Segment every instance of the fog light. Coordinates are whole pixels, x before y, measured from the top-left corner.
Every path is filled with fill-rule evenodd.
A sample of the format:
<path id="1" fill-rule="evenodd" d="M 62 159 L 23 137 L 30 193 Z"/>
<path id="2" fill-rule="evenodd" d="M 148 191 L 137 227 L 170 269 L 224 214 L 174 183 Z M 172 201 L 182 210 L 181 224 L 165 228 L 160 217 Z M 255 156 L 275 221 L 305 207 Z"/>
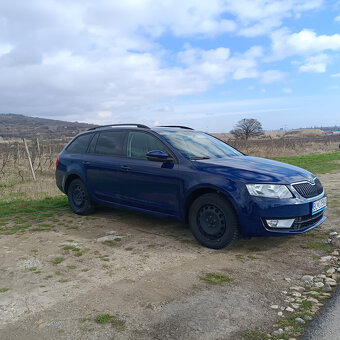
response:
<path id="1" fill-rule="evenodd" d="M 271 228 L 279 228 L 277 229 L 284 228 L 291 228 L 295 220 L 296 219 L 281 219 L 277 220 L 271 219 L 267 219 L 269 220 L 266 220 L 267 225 Z"/>

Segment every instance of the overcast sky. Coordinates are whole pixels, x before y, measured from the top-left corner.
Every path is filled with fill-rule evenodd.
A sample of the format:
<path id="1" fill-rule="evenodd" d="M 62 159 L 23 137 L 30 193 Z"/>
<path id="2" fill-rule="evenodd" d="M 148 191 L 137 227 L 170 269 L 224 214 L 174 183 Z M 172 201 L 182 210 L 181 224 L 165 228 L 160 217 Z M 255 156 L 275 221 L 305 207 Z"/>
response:
<path id="1" fill-rule="evenodd" d="M 0 0 L 0 112 L 76 121 L 99 123 L 139 122 L 152 125 L 163 124 L 179 124 L 210 131 L 229 131 L 240 118 L 253 117 L 261 121 L 265 129 L 271 129 L 340 124 L 340 1 L 312 0 L 122 0 Z"/>

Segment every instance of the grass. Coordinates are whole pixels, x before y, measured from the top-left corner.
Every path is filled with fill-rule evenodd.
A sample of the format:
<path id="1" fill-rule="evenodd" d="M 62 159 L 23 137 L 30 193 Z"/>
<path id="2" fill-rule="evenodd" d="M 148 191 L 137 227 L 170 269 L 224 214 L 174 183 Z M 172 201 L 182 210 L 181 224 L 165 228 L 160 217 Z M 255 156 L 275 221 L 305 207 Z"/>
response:
<path id="1" fill-rule="evenodd" d="M 300 167 L 305 169 L 313 173 L 328 173 L 333 171 L 340 170 L 340 151 L 335 151 L 335 152 L 319 154 L 315 154 L 299 156 L 289 157 L 277 157 L 272 159 L 279 161 Z"/>
<path id="2" fill-rule="evenodd" d="M 305 311 L 309 311 L 312 307 L 312 302 L 310 301 L 305 300 L 301 302 L 301 310 L 307 312 Z"/>
<path id="3" fill-rule="evenodd" d="M 268 339 L 267 335 L 264 333 L 257 330 L 247 330 L 244 334 L 244 339 L 251 340 L 261 340 Z"/>
<path id="4" fill-rule="evenodd" d="M 24 224 L 20 225 L 15 225 L 9 229 L 5 228 L 1 233 L 8 235 L 14 234 L 18 232 L 23 232 L 27 229 L 31 227 L 31 224 Z M 1 211 L 0 213 L 1 215 Z"/>
<path id="5" fill-rule="evenodd" d="M 76 247 L 72 246 L 66 245 L 68 246 L 65 246 L 64 245 L 63 250 L 67 251 L 65 250 L 72 250 Z"/>
<path id="6" fill-rule="evenodd" d="M 333 249 L 328 245 L 324 243 L 320 242 L 311 242 L 306 245 L 301 245 L 302 248 L 307 249 L 315 249 L 324 251 L 328 253 L 332 253 Z"/>
<path id="7" fill-rule="evenodd" d="M 3 293 L 8 291 L 9 289 L 10 288 L 2 287 L 4 288 L 0 288 L 0 293 Z"/>
<path id="8" fill-rule="evenodd" d="M 235 279 L 226 274 L 216 273 L 206 273 L 205 275 L 200 277 L 200 279 L 210 283 L 212 284 L 219 285 L 223 286 L 225 282 L 231 282 Z"/>
<path id="9" fill-rule="evenodd" d="M 104 241 L 103 243 L 109 246 L 113 247 L 117 245 L 121 240 L 122 239 L 114 239 L 116 240 L 112 240 Z"/>
<path id="10" fill-rule="evenodd" d="M 235 257 L 240 260 L 243 260 L 244 259 L 244 255 L 240 254 L 236 254 Z"/>
<path id="11" fill-rule="evenodd" d="M 63 208 L 68 206 L 68 204 L 66 196 L 58 196 L 54 197 L 50 197 L 39 200 L 14 200 L 10 202 L 0 202 L 0 218 L 3 217 L 16 215 L 21 214 L 40 214 L 43 212 L 48 212 L 56 209 Z M 42 217 L 49 218 L 52 213 L 46 213 Z"/>
<path id="12" fill-rule="evenodd" d="M 291 314 L 287 317 L 289 318 L 279 320 L 278 324 L 281 328 L 290 327 L 292 328 L 288 337 L 295 337 L 303 333 L 305 325 L 303 325 L 295 321 L 296 318 L 299 317 L 306 321 L 305 316 L 310 314 L 303 312 L 299 312 Z M 285 338 L 282 334 L 279 338 Z"/>
<path id="13" fill-rule="evenodd" d="M 61 279 L 57 281 L 60 283 L 65 283 L 69 281 L 68 279 Z"/>
<path id="14" fill-rule="evenodd" d="M 109 323 L 115 328 L 119 330 L 124 330 L 125 328 L 125 321 L 118 319 L 117 317 L 110 314 L 101 314 L 95 318 L 95 322 L 99 324 L 105 324 Z"/>
<path id="15" fill-rule="evenodd" d="M 64 258 L 60 257 L 58 257 L 54 259 L 53 264 L 53 265 L 57 265 L 64 261 Z"/>

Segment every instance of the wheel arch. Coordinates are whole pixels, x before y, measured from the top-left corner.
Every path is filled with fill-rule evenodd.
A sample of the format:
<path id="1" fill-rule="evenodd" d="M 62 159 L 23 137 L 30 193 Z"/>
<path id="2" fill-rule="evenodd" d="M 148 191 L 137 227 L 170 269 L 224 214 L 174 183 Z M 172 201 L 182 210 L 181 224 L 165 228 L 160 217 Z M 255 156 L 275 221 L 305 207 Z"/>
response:
<path id="1" fill-rule="evenodd" d="M 240 226 L 240 223 L 239 214 L 234 201 L 230 195 L 228 193 L 217 188 L 206 186 L 208 187 L 202 187 L 194 189 L 188 196 L 185 202 L 185 223 L 188 223 L 188 220 L 189 210 L 193 202 L 200 196 L 204 194 L 210 193 L 214 193 L 219 195 L 225 199 L 230 205 L 234 212 L 239 226 Z"/>
<path id="2" fill-rule="evenodd" d="M 67 195 L 68 193 L 68 189 L 71 182 L 75 179 L 79 179 L 83 181 L 84 182 L 83 178 L 82 177 L 82 176 L 77 173 L 72 173 L 68 174 L 68 175 L 65 180 L 64 187 L 64 191 Z"/>

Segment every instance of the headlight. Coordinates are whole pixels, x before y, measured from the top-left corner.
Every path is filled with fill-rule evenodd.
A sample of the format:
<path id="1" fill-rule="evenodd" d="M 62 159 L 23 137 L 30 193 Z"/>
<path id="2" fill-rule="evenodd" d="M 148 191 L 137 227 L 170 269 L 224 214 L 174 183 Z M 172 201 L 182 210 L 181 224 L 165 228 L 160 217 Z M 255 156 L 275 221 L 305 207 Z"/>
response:
<path id="1" fill-rule="evenodd" d="M 291 193 L 288 188 L 284 185 L 268 184 L 247 184 L 246 186 L 250 195 L 254 196 L 272 198 L 291 198 L 293 197 Z"/>

